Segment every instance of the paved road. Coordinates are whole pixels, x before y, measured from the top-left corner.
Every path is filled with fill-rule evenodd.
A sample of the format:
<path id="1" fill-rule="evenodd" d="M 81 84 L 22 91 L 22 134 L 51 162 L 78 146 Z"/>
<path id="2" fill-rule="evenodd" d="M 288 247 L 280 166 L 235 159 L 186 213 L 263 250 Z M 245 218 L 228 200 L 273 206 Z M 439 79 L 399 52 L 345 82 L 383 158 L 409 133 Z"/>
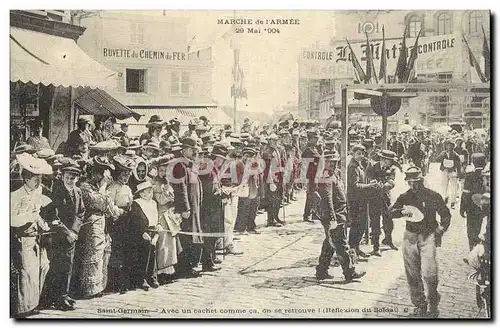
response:
<path id="1" fill-rule="evenodd" d="M 246 252 L 240 256 L 229 256 L 224 259 L 222 271 L 203 274 L 202 278 L 181 280 L 148 292 L 136 290 L 123 295 L 115 294 L 92 300 L 78 301 L 77 310 L 72 312 L 46 310 L 34 318 L 223 318 L 249 318 L 266 316 L 272 318 L 406 318 L 413 310 L 409 297 L 409 290 L 406 282 L 401 251 L 382 250 L 382 258 L 370 258 L 368 262 L 358 264 L 359 269 L 367 271 L 367 275 L 359 282 L 344 284 L 341 269 L 333 266 L 330 270 L 335 279 L 319 282 L 313 277 L 324 235 L 321 223 L 302 223 L 304 195 L 300 194 L 300 199 L 286 208 L 286 226 L 278 228 L 264 228 L 265 214 L 258 217 L 257 222 L 263 234 L 242 236 L 238 246 Z M 439 290 L 442 295 L 440 309 L 442 318 L 474 318 L 477 313 L 474 287 L 465 280 L 470 269 L 461 261 L 468 251 L 464 220 L 454 209 L 451 226 L 443 240 L 443 246 L 438 250 L 440 282 Z M 401 245 L 405 222 L 395 219 L 394 241 L 397 246 Z M 393 193 L 397 195 L 407 187 L 398 172 L 397 185 Z M 434 186 L 438 180 L 437 167 L 433 167 L 427 179 Z M 369 251 L 371 246 L 361 246 L 365 251 Z"/>

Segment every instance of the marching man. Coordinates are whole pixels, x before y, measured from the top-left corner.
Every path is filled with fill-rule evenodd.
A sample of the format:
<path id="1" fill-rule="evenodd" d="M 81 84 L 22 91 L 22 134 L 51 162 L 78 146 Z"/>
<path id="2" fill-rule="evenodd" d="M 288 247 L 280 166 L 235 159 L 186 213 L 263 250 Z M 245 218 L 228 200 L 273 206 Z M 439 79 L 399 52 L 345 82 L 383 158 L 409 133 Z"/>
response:
<path id="1" fill-rule="evenodd" d="M 440 194 L 425 187 L 421 169 L 417 167 L 410 167 L 405 173 L 410 189 L 399 196 L 395 203 L 388 211 L 393 218 L 406 217 L 406 228 L 403 243 L 403 259 L 412 302 L 415 306 L 414 317 L 439 317 L 438 305 L 440 300 L 440 295 L 437 290 L 438 280 L 438 271 L 436 255 L 436 247 L 441 246 L 441 237 L 448 228 L 451 221 L 451 214 Z M 440 217 L 440 223 L 436 219 L 436 212 Z M 427 299 L 424 290 L 424 283 L 428 294 Z"/>

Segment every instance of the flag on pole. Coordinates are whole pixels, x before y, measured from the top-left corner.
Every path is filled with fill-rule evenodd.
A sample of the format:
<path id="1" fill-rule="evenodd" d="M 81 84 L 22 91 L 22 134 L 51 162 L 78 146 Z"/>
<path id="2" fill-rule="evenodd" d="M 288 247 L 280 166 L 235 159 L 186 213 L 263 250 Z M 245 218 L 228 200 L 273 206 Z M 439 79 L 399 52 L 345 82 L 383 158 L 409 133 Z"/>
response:
<path id="1" fill-rule="evenodd" d="M 474 67 L 476 72 L 479 77 L 479 78 L 483 83 L 487 82 L 486 78 L 482 72 L 481 69 L 480 65 L 478 61 L 474 55 L 464 35 L 463 34 L 463 39 L 467 47 L 469 56 L 469 63 L 471 67 Z"/>
<path id="2" fill-rule="evenodd" d="M 484 68 L 485 72 L 485 78 L 489 81 L 491 77 L 491 64 L 490 59 L 491 61 L 490 53 L 490 49 L 488 43 L 488 42 L 483 26 L 480 27 L 482 27 L 483 37 L 483 50 L 484 64 L 485 64 Z"/>
<path id="3" fill-rule="evenodd" d="M 246 89 L 244 85 L 244 74 L 242 69 L 240 66 L 239 61 L 240 49 L 234 49 L 234 66 L 232 71 L 233 77 L 233 83 L 231 89 L 231 97 L 240 98 L 247 98 L 247 93 Z"/>
<path id="4" fill-rule="evenodd" d="M 418 43 L 419 37 L 421 33 L 421 29 L 417 36 L 409 58 L 405 76 L 405 82 L 409 84 L 414 77 L 415 75 L 415 62 L 418 56 Z"/>
<path id="5" fill-rule="evenodd" d="M 363 82 L 366 80 L 366 76 L 364 71 L 357 58 L 348 40 L 346 39 L 348 45 L 350 50 L 351 56 L 351 61 L 356 72 L 357 76 L 359 82 Z"/>
<path id="6" fill-rule="evenodd" d="M 408 26 L 406 26 L 404 32 L 399 56 L 396 69 L 395 75 L 395 79 L 397 78 L 398 83 L 403 83 L 405 75 L 406 75 L 407 59 L 408 54 L 407 53 L 406 42 L 406 38 L 407 30 Z"/>
<path id="7" fill-rule="evenodd" d="M 365 83 L 369 84 L 371 82 L 372 76 L 375 80 L 377 84 L 378 82 L 377 75 L 375 70 L 371 48 L 367 32 L 365 32 L 366 38 L 366 70 Z"/>
<path id="8" fill-rule="evenodd" d="M 379 79 L 385 83 L 387 83 L 387 77 L 386 79 L 387 71 L 386 73 L 387 65 L 386 49 L 385 38 L 385 31 L 384 24 L 382 28 L 383 36 L 382 44 L 381 57 L 380 64 Z"/>

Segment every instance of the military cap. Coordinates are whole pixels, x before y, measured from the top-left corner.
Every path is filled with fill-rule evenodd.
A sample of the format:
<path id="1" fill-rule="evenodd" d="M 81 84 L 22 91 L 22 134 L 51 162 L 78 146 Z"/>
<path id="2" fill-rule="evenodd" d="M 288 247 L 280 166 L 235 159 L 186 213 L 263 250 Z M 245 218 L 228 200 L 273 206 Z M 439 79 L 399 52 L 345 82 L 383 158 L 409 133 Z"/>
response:
<path id="1" fill-rule="evenodd" d="M 352 151 L 355 152 L 359 150 L 366 151 L 366 147 L 360 144 L 354 144 L 352 147 Z"/>
<path id="2" fill-rule="evenodd" d="M 395 152 L 389 150 L 385 150 L 385 149 L 378 153 L 378 156 L 382 158 L 387 159 L 395 160 L 397 156 Z"/>

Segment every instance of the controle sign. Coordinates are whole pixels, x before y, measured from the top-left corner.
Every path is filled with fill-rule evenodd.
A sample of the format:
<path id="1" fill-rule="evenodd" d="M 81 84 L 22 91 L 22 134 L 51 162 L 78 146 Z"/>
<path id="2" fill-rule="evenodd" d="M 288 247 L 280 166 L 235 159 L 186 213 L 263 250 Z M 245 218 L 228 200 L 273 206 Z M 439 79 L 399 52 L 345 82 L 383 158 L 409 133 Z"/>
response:
<path id="1" fill-rule="evenodd" d="M 187 56 L 185 53 L 177 52 L 172 52 L 162 51 L 143 49 L 138 50 L 109 48 L 102 48 L 103 57 L 122 58 L 140 59 L 151 60 L 187 60 Z"/>
<path id="2" fill-rule="evenodd" d="M 351 59 L 350 49 L 345 41 L 337 41 L 334 45 L 327 48 L 319 49 L 303 49 L 300 54 L 299 61 L 299 73 L 301 78 L 312 79 L 321 79 L 354 78 L 355 74 Z M 418 56 L 415 63 L 416 71 L 420 74 L 426 74 L 450 71 L 454 71 L 461 61 L 462 42 L 460 37 L 453 35 L 445 36 L 419 37 Z M 379 70 L 381 57 L 385 55 L 387 62 L 387 74 L 394 75 L 401 48 L 401 39 L 391 39 L 386 41 L 386 49 L 384 54 L 382 54 L 382 40 L 370 40 L 372 56 L 376 71 Z M 364 70 L 366 65 L 366 56 L 367 52 L 366 41 L 362 42 L 351 42 L 352 47 Z M 415 38 L 408 38 L 406 42 L 409 57 L 415 41 Z"/>

